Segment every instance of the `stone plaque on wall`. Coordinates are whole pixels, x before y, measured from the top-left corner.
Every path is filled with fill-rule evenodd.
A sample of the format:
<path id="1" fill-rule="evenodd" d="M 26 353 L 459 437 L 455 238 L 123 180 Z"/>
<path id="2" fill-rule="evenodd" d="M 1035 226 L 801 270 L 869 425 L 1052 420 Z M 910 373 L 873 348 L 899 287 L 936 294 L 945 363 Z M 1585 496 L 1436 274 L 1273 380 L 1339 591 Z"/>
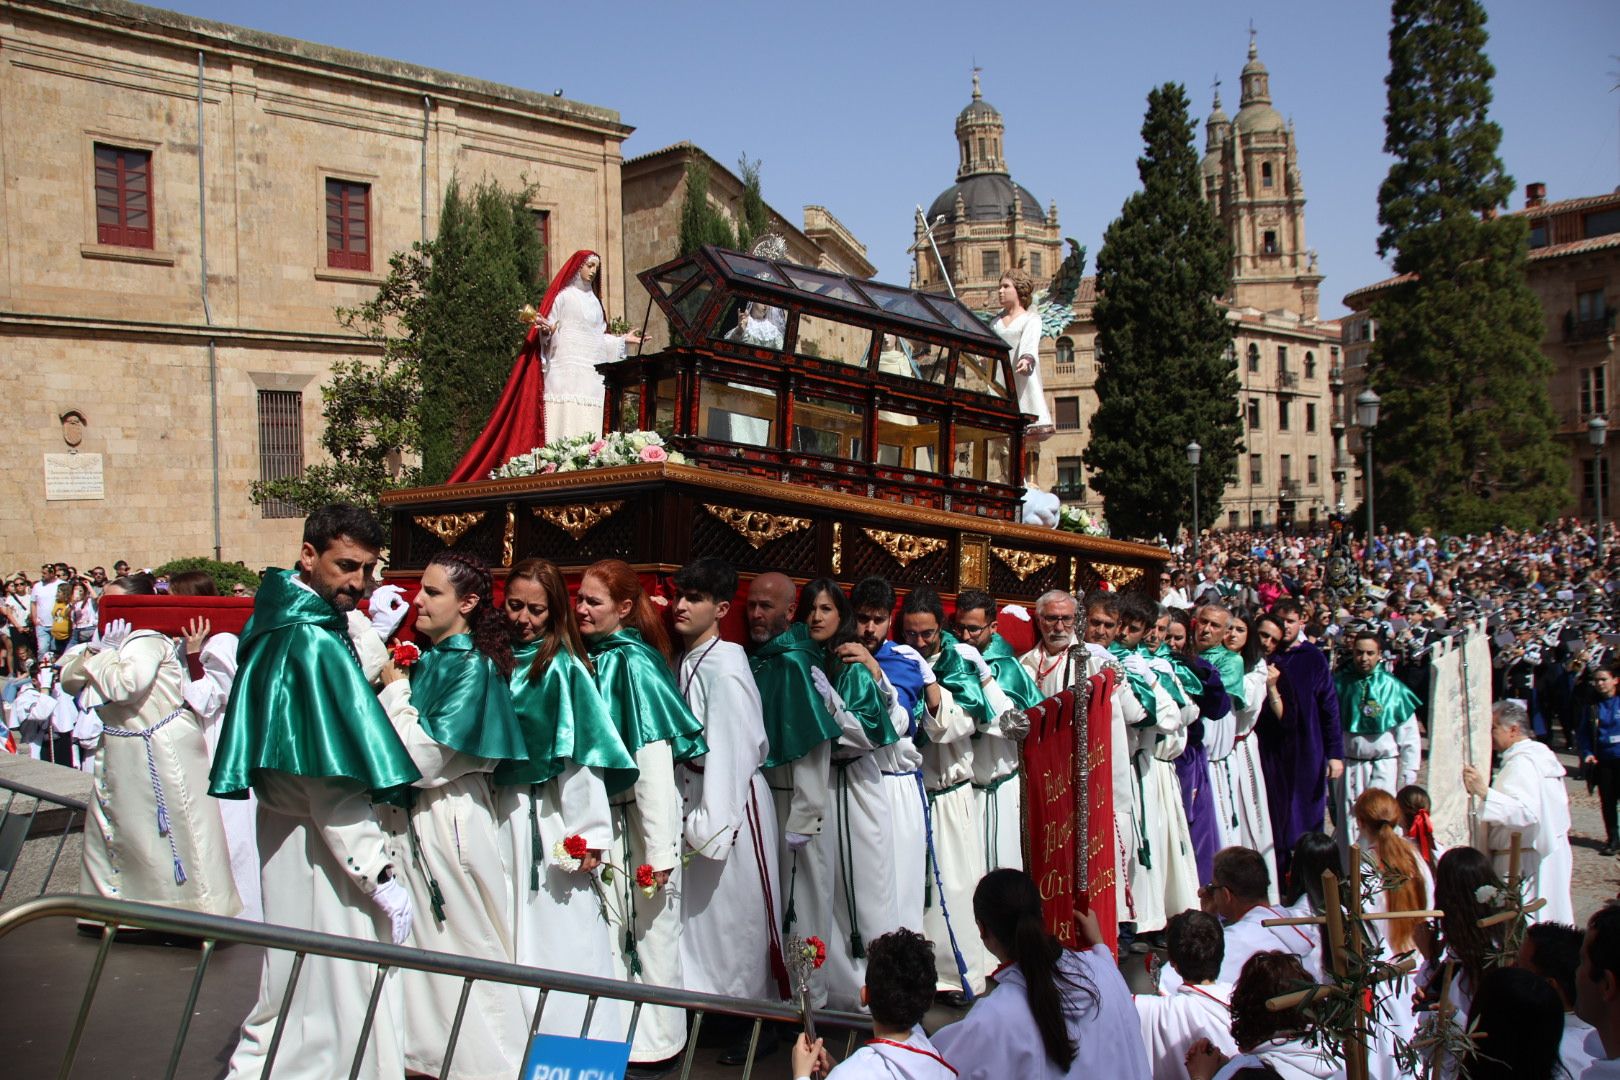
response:
<path id="1" fill-rule="evenodd" d="M 44 457 L 45 497 L 47 501 L 84 500 L 104 500 L 103 456 L 98 453 L 46 453 Z"/>

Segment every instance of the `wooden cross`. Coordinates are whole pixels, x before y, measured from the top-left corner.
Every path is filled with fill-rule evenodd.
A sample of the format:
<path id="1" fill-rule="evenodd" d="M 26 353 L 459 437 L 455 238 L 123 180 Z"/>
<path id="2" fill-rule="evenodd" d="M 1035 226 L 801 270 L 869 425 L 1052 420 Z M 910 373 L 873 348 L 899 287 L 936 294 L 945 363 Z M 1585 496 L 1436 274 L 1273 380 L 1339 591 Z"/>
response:
<path id="1" fill-rule="evenodd" d="M 1322 875 L 1325 910 L 1323 915 L 1264 919 L 1261 924 L 1267 927 L 1313 925 L 1324 927 L 1323 944 L 1327 952 L 1332 982 L 1271 998 L 1266 1002 L 1270 1011 L 1284 1011 L 1328 995 L 1349 993 L 1343 983 L 1349 972 L 1352 956 L 1359 962 L 1364 954 L 1363 923 L 1400 919 L 1429 919 L 1439 917 L 1441 912 L 1433 910 L 1367 912 L 1364 908 L 1359 887 L 1353 890 L 1353 900 L 1347 905 L 1343 900 L 1338 876 L 1331 870 L 1325 870 Z M 1367 1042 L 1369 1034 L 1366 1011 L 1357 1007 L 1351 1037 L 1344 1042 L 1346 1080 L 1368 1080 Z M 1391 978 L 1414 970 L 1417 964 L 1410 956 L 1395 965 L 1398 971 L 1387 976 Z"/>

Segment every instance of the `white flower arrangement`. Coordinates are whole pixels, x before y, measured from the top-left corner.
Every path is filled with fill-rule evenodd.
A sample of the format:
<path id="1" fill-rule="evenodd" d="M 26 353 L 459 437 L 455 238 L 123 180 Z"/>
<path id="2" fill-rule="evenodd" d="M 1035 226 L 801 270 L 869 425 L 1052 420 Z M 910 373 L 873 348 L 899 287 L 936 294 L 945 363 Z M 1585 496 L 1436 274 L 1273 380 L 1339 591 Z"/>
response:
<path id="1" fill-rule="evenodd" d="M 1086 510 L 1065 505 L 1060 508 L 1059 517 L 1059 529 L 1088 536 L 1103 537 L 1110 535 L 1105 521 Z"/>
<path id="2" fill-rule="evenodd" d="M 686 464 L 686 458 L 678 452 L 668 450 L 661 435 L 654 431 L 613 432 L 603 436 L 583 434 L 551 442 L 514 457 L 490 474 L 492 479 L 511 478 L 630 465 L 663 463 Z"/>

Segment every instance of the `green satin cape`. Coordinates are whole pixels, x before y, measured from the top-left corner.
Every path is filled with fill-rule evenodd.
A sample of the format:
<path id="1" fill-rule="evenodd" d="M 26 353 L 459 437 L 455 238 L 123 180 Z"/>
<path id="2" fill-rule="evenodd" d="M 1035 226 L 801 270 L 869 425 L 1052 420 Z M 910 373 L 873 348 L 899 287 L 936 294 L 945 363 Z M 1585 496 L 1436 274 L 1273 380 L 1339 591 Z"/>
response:
<path id="1" fill-rule="evenodd" d="M 1131 650 L 1116 641 L 1108 646 L 1109 653 L 1120 661 L 1129 687 L 1147 714 L 1146 719 L 1136 726 L 1147 727 L 1156 722 L 1157 706 L 1153 688 L 1153 682 L 1146 677 L 1131 671 L 1123 665 L 1123 659 L 1132 654 Z"/>
<path id="2" fill-rule="evenodd" d="M 1215 645 L 1200 652 L 1199 656 L 1213 665 L 1221 677 L 1223 686 L 1231 699 L 1234 710 L 1251 707 L 1244 695 L 1243 687 L 1245 672 L 1242 655 L 1222 645 Z"/>
<path id="3" fill-rule="evenodd" d="M 1019 708 L 1028 709 L 1046 699 L 1031 675 L 1019 662 L 1010 645 L 997 633 L 993 633 L 982 654 L 992 670 L 999 686 Z"/>
<path id="4" fill-rule="evenodd" d="M 750 665 L 764 705 L 764 723 L 769 745 L 769 755 L 764 763 L 765 768 L 785 765 L 797 760 L 823 743 L 839 737 L 840 728 L 813 687 L 810 671 L 822 663 L 824 649 L 809 638 L 806 624 L 794 623 L 784 632 L 757 648 L 750 656 Z"/>
<path id="5" fill-rule="evenodd" d="M 622 740 L 592 676 L 583 663 L 567 649 L 559 649 L 537 682 L 530 675 L 531 665 L 542 644 L 538 641 L 514 646 L 515 665 L 509 684 L 513 705 L 528 752 L 528 762 L 506 761 L 494 771 L 493 780 L 500 785 L 540 784 L 559 775 L 569 762 L 601 770 L 609 796 L 631 787 L 640 772 Z"/>
<path id="6" fill-rule="evenodd" d="M 455 634 L 426 649 L 410 672 L 411 704 L 415 707 L 421 727 L 437 742 L 460 753 L 489 760 L 526 762 L 528 754 L 505 681 L 491 659 L 476 649 L 470 634 Z"/>
<path id="7" fill-rule="evenodd" d="M 1407 686 L 1380 666 L 1367 677 L 1344 671 L 1335 677 L 1340 709 L 1340 716 L 1346 732 L 1366 738 L 1375 738 L 1394 729 L 1411 717 L 1421 701 Z"/>
<path id="8" fill-rule="evenodd" d="M 238 665 L 211 773 L 209 793 L 217 797 L 245 799 L 259 771 L 274 771 L 314 778 L 346 778 L 364 785 L 374 801 L 404 803 L 409 788 L 420 776 L 364 675 L 347 637 L 347 620 L 329 602 L 293 581 L 294 572 L 272 569 L 266 573 L 238 645 Z"/>
<path id="9" fill-rule="evenodd" d="M 587 647 L 595 668 L 597 685 L 626 750 L 633 756 L 641 747 L 662 740 L 669 740 L 675 762 L 689 761 L 708 752 L 701 725 L 686 703 L 663 656 L 653 649 L 634 628 L 624 627 L 611 634 L 587 636 Z"/>
<path id="10" fill-rule="evenodd" d="M 890 721 L 887 702 L 878 684 L 863 663 L 846 663 L 835 655 L 824 658 L 831 683 L 849 711 L 857 717 L 867 739 L 874 748 L 886 746 L 896 742 L 898 737 Z"/>
<path id="11" fill-rule="evenodd" d="M 940 649 L 929 659 L 937 680 L 949 689 L 957 704 L 974 719 L 979 726 L 986 726 L 995 720 L 986 697 L 976 668 L 960 655 L 956 648 L 957 639 L 948 632 L 940 631 Z"/>
<path id="12" fill-rule="evenodd" d="M 1166 644 L 1161 643 L 1156 649 L 1150 649 L 1143 643 L 1137 651 L 1149 660 L 1163 660 L 1170 665 L 1174 678 L 1161 683 L 1178 706 L 1184 706 L 1203 690 L 1202 680 L 1182 658 Z"/>

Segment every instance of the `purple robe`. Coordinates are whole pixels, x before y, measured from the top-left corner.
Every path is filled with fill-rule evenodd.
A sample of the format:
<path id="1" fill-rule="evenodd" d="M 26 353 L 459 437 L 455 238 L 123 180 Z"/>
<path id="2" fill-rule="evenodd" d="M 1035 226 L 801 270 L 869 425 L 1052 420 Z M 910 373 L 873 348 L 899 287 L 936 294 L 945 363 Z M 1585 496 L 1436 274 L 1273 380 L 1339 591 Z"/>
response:
<path id="1" fill-rule="evenodd" d="M 1280 718 L 1266 705 L 1257 721 L 1259 755 L 1266 783 L 1279 875 L 1285 879 L 1293 848 L 1303 833 L 1323 831 L 1327 793 L 1326 762 L 1344 757 L 1337 693 L 1327 658 L 1318 647 L 1306 641 L 1268 657 L 1268 661 L 1282 670 L 1278 686 L 1285 710 Z"/>
<path id="2" fill-rule="evenodd" d="M 1218 719 L 1230 712 L 1231 704 L 1220 674 L 1211 664 L 1197 657 L 1187 657 L 1183 662 L 1202 679 L 1203 690 L 1191 699 L 1199 707 L 1200 717 L 1189 728 L 1188 746 L 1174 762 L 1178 778 L 1201 883 L 1210 881 L 1213 859 L 1220 846 L 1215 802 L 1208 767 L 1208 750 L 1204 742 L 1204 725 L 1206 720 Z"/>

